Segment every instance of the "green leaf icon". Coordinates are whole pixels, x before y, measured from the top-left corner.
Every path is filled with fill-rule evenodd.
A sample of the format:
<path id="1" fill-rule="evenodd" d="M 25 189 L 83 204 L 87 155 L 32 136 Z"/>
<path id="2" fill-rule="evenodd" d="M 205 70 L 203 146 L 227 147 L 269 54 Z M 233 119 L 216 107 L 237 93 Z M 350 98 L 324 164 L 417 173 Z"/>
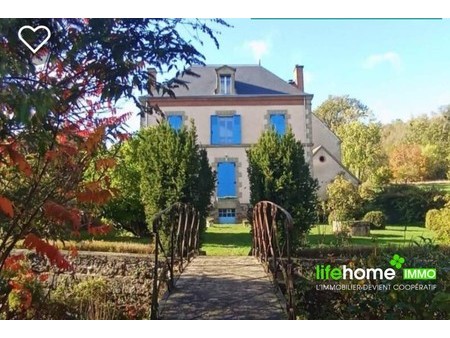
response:
<path id="1" fill-rule="evenodd" d="M 400 269 L 405 262 L 405 259 L 399 255 L 398 254 L 394 254 L 391 260 L 389 261 L 390 265 L 398 269 Z"/>

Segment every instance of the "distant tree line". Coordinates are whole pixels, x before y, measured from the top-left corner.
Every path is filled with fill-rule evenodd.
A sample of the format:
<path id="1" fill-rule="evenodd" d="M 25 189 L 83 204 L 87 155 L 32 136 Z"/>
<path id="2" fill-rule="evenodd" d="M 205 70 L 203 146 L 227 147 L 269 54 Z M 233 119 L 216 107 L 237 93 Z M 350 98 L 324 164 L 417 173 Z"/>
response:
<path id="1" fill-rule="evenodd" d="M 406 121 L 398 120 L 383 125 L 375 120 L 373 112 L 365 105 L 357 99 L 346 96 L 331 96 L 313 111 L 342 141 L 342 163 L 359 179 L 363 182 L 370 182 L 377 185 L 382 185 L 390 182 L 399 183 L 407 183 L 428 180 L 450 179 L 450 105 L 441 107 L 438 111 L 429 115 L 425 114 Z"/>

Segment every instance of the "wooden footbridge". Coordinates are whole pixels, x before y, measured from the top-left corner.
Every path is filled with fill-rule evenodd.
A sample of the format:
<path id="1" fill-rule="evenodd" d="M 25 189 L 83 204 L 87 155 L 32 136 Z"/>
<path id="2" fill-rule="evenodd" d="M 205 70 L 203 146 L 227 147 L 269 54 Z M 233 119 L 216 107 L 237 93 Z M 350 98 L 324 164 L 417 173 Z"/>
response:
<path id="1" fill-rule="evenodd" d="M 255 205 L 253 212 L 252 228 L 253 240 L 252 256 L 198 256 L 199 217 L 195 210 L 186 205 L 178 203 L 163 211 L 154 217 L 153 228 L 155 239 L 155 262 L 151 319 L 294 319 L 292 269 L 289 242 L 292 219 L 288 212 L 272 202 L 262 201 Z M 280 283 L 285 293 L 280 292 Z"/>

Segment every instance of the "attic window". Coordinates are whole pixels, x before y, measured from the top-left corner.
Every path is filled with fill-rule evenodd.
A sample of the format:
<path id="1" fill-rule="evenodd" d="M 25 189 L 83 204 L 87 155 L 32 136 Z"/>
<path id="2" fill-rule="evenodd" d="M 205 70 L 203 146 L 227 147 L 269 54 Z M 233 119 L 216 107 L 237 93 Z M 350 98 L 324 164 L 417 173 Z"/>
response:
<path id="1" fill-rule="evenodd" d="M 231 79 L 232 81 L 231 75 L 227 74 L 223 74 L 221 75 L 220 76 L 220 94 L 228 95 L 231 94 Z"/>
<path id="2" fill-rule="evenodd" d="M 225 65 L 215 69 L 216 71 L 216 86 L 215 93 L 221 95 L 232 95 L 236 94 L 234 86 L 235 84 L 235 77 L 236 69 Z"/>

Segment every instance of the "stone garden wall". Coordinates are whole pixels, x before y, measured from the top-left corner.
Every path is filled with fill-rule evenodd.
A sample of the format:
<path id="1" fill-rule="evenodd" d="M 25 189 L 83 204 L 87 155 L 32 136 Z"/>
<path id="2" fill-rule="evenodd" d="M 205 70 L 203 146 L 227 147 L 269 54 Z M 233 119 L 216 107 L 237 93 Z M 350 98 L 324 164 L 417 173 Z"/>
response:
<path id="1" fill-rule="evenodd" d="M 49 277 L 46 282 L 46 287 L 52 291 L 53 290 L 64 288 L 70 289 L 70 287 L 88 279 L 100 278 L 104 279 L 107 283 L 111 298 L 119 307 L 128 307 L 131 305 L 141 311 L 149 312 L 151 303 L 153 272 L 154 264 L 150 255 L 92 252 L 79 252 L 77 256 L 73 257 L 68 256 L 66 257 L 72 264 L 75 270 L 71 271 L 57 271 L 54 267 L 50 266 L 46 260 L 31 252 L 24 251 L 30 260 L 33 271 L 39 274 L 48 274 Z"/>

